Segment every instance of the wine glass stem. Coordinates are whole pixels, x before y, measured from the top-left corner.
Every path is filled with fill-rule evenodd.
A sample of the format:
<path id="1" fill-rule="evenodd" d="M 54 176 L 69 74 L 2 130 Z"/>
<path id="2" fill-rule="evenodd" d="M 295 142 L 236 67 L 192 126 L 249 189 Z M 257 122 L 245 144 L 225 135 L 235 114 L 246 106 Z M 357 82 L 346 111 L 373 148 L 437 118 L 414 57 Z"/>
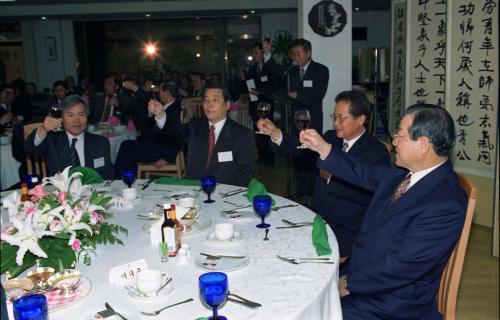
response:
<path id="1" fill-rule="evenodd" d="M 265 217 L 261 217 L 262 226 L 263 225 L 265 224 Z"/>
<path id="2" fill-rule="evenodd" d="M 212 307 L 213 309 L 213 320 L 217 320 L 218 316 L 217 310 L 217 306 Z"/>
<path id="3" fill-rule="evenodd" d="M 211 192 L 207 193 L 208 195 L 208 201 L 211 201 Z"/>

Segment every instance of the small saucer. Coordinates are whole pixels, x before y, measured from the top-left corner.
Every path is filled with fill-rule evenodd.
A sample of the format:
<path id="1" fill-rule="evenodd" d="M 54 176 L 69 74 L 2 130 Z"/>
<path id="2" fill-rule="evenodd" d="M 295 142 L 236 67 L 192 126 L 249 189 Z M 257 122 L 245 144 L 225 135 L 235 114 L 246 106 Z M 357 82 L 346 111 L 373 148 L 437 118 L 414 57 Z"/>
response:
<path id="1" fill-rule="evenodd" d="M 127 290 L 128 294 L 130 297 L 138 300 L 147 301 L 153 301 L 163 298 L 173 291 L 173 287 L 172 282 L 168 284 L 167 284 L 165 288 L 164 288 L 159 292 L 157 296 L 146 297 L 140 296 L 137 295 L 130 290 Z"/>
<path id="2" fill-rule="evenodd" d="M 240 232 L 236 231 L 234 231 L 233 237 L 227 240 L 220 240 L 215 236 L 215 232 L 212 232 L 208 234 L 207 239 L 208 241 L 213 243 L 216 244 L 232 244 L 237 242 L 241 240 L 242 238 L 242 236 Z"/>

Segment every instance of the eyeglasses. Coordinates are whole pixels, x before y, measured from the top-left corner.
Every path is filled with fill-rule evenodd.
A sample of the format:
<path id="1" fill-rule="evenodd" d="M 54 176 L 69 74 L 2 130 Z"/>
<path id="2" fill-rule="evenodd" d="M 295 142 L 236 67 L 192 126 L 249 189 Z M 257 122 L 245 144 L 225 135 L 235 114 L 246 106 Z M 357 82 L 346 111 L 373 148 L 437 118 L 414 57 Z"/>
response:
<path id="1" fill-rule="evenodd" d="M 330 114 L 330 119 L 334 120 L 332 121 L 336 121 L 338 120 L 339 122 L 343 122 L 345 120 L 349 118 L 353 118 L 353 116 L 352 115 L 348 115 L 342 116 L 343 115 Z"/>
<path id="2" fill-rule="evenodd" d="M 403 138 L 408 137 L 407 135 L 403 135 L 398 133 L 394 133 L 393 136 L 393 138 L 394 140 L 398 138 Z"/>

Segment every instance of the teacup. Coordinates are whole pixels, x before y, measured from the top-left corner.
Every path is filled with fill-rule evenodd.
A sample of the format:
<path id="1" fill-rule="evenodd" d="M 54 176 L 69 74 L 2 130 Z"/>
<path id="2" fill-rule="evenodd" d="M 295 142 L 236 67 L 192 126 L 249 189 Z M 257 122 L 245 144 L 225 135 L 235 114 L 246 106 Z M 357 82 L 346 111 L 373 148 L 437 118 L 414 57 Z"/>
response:
<path id="1" fill-rule="evenodd" d="M 221 223 L 216 225 L 215 226 L 215 231 L 214 229 L 215 236 L 218 240 L 225 241 L 231 239 L 234 235 L 234 225 L 229 223 Z"/>
<path id="2" fill-rule="evenodd" d="M 185 207 L 186 208 L 190 208 L 194 206 L 194 198 L 190 197 L 186 197 L 184 198 L 180 198 L 178 201 L 179 206 Z"/>
<path id="3" fill-rule="evenodd" d="M 136 281 L 137 288 L 142 292 L 148 295 L 154 295 L 160 288 L 162 283 L 163 277 L 162 273 L 157 270 L 147 269 L 143 270 L 137 274 Z"/>
<path id="4" fill-rule="evenodd" d="M 126 188 L 122 190 L 122 195 L 124 199 L 129 200 L 131 201 L 136 199 L 137 197 L 137 189 L 135 188 Z"/>

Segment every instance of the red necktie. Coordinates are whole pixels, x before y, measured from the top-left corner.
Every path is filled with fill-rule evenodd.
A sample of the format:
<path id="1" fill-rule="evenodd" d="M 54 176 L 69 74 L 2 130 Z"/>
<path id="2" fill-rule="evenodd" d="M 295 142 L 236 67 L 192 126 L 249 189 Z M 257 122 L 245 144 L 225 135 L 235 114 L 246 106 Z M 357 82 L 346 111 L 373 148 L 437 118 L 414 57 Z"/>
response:
<path id="1" fill-rule="evenodd" d="M 207 168 L 214 148 L 215 146 L 215 127 L 212 125 L 210 125 L 209 139 L 208 152 L 207 165 L 206 163 Z"/>

